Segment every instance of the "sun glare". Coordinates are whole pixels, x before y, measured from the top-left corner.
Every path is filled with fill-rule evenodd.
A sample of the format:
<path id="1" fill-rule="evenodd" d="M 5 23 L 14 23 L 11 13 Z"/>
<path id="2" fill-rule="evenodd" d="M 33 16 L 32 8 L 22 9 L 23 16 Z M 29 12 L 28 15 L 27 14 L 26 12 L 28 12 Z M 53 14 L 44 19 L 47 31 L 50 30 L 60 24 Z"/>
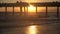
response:
<path id="1" fill-rule="evenodd" d="M 35 7 L 31 5 L 28 7 L 28 12 L 35 12 Z"/>

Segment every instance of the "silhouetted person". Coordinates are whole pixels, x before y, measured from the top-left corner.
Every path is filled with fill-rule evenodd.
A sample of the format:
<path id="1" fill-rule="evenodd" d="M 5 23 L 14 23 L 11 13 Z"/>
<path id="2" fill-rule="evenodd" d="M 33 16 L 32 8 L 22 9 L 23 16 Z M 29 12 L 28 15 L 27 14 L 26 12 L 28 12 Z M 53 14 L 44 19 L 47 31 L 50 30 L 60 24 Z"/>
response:
<path id="1" fill-rule="evenodd" d="M 19 3 L 19 1 L 15 2 L 18 3 Z"/>

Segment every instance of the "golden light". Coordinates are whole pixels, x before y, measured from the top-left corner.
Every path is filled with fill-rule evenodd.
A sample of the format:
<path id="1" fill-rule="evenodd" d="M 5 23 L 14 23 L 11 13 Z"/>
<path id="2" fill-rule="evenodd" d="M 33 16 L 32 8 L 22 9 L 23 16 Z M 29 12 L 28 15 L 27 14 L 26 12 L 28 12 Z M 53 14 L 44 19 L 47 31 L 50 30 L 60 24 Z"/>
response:
<path id="1" fill-rule="evenodd" d="M 35 12 L 35 7 L 31 5 L 28 7 L 28 12 Z"/>
<path id="2" fill-rule="evenodd" d="M 29 26 L 28 29 L 28 33 L 26 34 L 36 34 L 37 32 L 36 33 L 36 29 L 37 31 L 36 26 Z"/>

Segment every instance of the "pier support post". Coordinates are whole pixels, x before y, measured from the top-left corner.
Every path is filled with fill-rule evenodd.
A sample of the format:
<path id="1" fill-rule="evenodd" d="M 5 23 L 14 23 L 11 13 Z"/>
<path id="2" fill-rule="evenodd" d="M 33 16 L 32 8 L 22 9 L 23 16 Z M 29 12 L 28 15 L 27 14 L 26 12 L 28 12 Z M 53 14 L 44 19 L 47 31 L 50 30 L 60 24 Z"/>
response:
<path id="1" fill-rule="evenodd" d="M 36 15 L 37 13 L 37 5 L 36 7 Z"/>
<path id="2" fill-rule="evenodd" d="M 14 14 L 14 5 L 13 7 L 13 16 Z"/>
<path id="3" fill-rule="evenodd" d="M 57 18 L 59 18 L 59 7 L 57 7 Z"/>
<path id="4" fill-rule="evenodd" d="M 48 11 L 48 7 L 46 6 L 46 18 L 48 16 L 48 12 L 47 11 Z"/>
<path id="5" fill-rule="evenodd" d="M 7 7 L 5 7 L 5 15 L 7 15 Z"/>
<path id="6" fill-rule="evenodd" d="M 26 15 L 28 16 L 28 8 L 27 6 L 27 11 Z"/>
<path id="7" fill-rule="evenodd" d="M 20 15 L 22 15 L 22 7 L 20 7 Z"/>
<path id="8" fill-rule="evenodd" d="M 27 14 L 28 12 L 28 6 L 27 8 Z"/>
<path id="9" fill-rule="evenodd" d="M 25 13 L 25 6 L 24 8 L 24 15 Z"/>

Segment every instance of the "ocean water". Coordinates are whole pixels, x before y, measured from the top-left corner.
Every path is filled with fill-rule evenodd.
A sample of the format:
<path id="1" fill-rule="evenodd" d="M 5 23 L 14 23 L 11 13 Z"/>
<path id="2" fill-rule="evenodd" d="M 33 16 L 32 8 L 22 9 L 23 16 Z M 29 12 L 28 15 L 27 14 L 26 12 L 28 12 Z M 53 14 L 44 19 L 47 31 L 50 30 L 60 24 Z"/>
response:
<path id="1" fill-rule="evenodd" d="M 45 13 L 37 13 L 37 16 L 36 14 L 32 15 L 24 15 L 26 14 L 20 15 L 20 13 L 14 13 L 16 14 L 9 13 L 8 12 L 6 16 L 5 13 L 0 13 L 0 34 L 60 34 L 60 17 L 58 19 L 56 16 L 56 12 L 52 12 L 54 13 L 48 13 L 48 17 L 45 17 Z M 60 16 L 60 14 L 58 15 Z"/>

